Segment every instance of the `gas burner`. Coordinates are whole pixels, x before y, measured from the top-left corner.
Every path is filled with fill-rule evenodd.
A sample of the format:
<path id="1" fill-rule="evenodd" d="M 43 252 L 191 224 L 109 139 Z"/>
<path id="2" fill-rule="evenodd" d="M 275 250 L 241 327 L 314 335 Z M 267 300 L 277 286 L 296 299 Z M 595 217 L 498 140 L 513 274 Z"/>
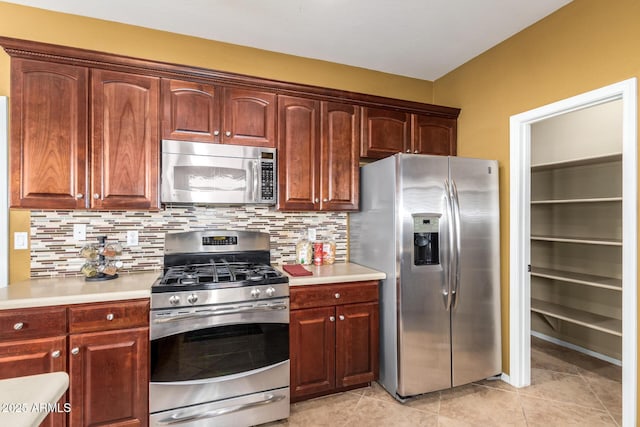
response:
<path id="1" fill-rule="evenodd" d="M 245 262 L 229 262 L 224 259 L 200 264 L 191 264 L 166 267 L 164 276 L 152 287 L 152 292 L 165 292 L 181 290 L 214 289 L 219 288 L 249 286 L 260 284 L 284 283 L 289 280 L 280 272 L 268 264 Z"/>

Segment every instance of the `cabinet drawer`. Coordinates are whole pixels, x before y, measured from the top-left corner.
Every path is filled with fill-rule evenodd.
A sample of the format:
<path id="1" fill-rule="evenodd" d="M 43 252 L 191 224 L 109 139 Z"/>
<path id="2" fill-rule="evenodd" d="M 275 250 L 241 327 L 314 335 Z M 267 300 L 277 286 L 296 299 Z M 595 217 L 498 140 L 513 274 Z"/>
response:
<path id="1" fill-rule="evenodd" d="M 290 288 L 290 308 L 293 310 L 303 308 L 331 306 L 363 302 L 374 301 L 378 301 L 378 281 L 365 281 L 339 284 L 295 286 Z"/>
<path id="2" fill-rule="evenodd" d="M 66 335 L 66 310 L 64 306 L 59 307 L 32 308 L 4 310 L 0 311 L 0 340 L 9 340 L 31 338 L 46 336 Z"/>
<path id="3" fill-rule="evenodd" d="M 106 303 L 101 303 L 72 306 L 69 307 L 69 333 L 77 333 L 110 330 L 144 326 L 148 326 L 149 322 L 149 300 L 122 301 L 117 301 Z"/>

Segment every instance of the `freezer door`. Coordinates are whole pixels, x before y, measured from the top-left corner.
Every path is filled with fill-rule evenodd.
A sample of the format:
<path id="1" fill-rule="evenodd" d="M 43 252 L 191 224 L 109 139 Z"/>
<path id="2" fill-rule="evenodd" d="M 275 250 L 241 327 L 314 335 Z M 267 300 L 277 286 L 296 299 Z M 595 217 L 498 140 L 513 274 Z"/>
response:
<path id="1" fill-rule="evenodd" d="M 405 397 L 451 387 L 450 332 L 450 313 L 447 309 L 447 268 L 451 250 L 449 243 L 449 231 L 450 215 L 445 192 L 445 183 L 448 177 L 448 157 L 416 155 L 399 155 L 399 185 L 397 209 L 400 243 L 399 253 L 400 273 L 398 284 L 398 395 Z"/>
<path id="2" fill-rule="evenodd" d="M 501 370 L 500 289 L 499 209 L 498 176 L 498 161 L 491 161 L 450 157 L 450 175 L 453 191 L 454 208 L 459 205 L 459 215 L 454 217 L 457 228 L 455 240 L 459 241 L 459 249 L 454 257 L 455 269 L 458 275 L 452 309 L 452 376 L 453 386 L 465 384 L 499 374 Z"/>

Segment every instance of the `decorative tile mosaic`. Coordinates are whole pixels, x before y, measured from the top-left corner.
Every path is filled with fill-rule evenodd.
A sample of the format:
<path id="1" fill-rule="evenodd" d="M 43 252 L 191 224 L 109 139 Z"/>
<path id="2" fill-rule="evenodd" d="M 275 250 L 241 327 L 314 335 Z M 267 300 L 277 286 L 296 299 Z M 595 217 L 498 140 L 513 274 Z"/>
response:
<path id="1" fill-rule="evenodd" d="M 189 206 L 185 207 L 169 207 L 158 212 L 136 211 L 32 211 L 30 236 L 31 244 L 31 278 L 71 275 L 79 275 L 84 261 L 79 254 L 81 248 L 88 243 L 97 243 L 97 236 L 106 235 L 108 242 L 119 242 L 123 247 L 123 254 L 118 257 L 123 263 L 123 272 L 159 270 L 163 267 L 164 233 L 211 229 L 252 230 L 267 232 L 271 235 L 271 260 L 273 264 L 295 263 L 295 244 L 309 227 L 317 228 L 317 238 L 325 240 L 333 239 L 336 243 L 336 262 L 345 262 L 347 252 L 347 214 L 336 212 L 298 212 L 294 213 L 277 211 L 272 208 L 257 206 L 229 207 Z M 86 241 L 80 242 L 73 240 L 73 224 L 86 224 Z M 138 230 L 139 242 L 138 246 L 126 247 L 127 232 L 131 230 Z"/>

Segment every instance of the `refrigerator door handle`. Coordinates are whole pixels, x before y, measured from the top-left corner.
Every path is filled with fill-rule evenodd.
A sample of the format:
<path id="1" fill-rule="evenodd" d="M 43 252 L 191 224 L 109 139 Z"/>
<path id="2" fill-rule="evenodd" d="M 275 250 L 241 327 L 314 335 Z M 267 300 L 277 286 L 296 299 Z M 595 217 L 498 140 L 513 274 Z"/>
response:
<path id="1" fill-rule="evenodd" d="M 456 307 L 460 290 L 460 275 L 461 229 L 460 208 L 457 187 L 453 179 L 450 186 L 452 197 L 451 196 L 452 203 L 453 223 L 453 231 L 454 239 L 453 237 L 454 244 L 453 249 L 454 257 L 452 281 L 453 285 L 451 293 L 452 293 L 452 308 Z"/>
<path id="2" fill-rule="evenodd" d="M 452 305 L 452 272 L 453 246 L 454 242 L 453 227 L 453 219 L 452 204 L 450 186 L 448 180 L 444 180 L 445 213 L 447 222 L 447 236 L 446 236 L 448 243 L 447 251 L 443 253 L 446 255 L 443 267 L 444 275 L 444 288 L 442 292 L 443 296 L 444 304 L 446 310 L 449 311 Z"/>

